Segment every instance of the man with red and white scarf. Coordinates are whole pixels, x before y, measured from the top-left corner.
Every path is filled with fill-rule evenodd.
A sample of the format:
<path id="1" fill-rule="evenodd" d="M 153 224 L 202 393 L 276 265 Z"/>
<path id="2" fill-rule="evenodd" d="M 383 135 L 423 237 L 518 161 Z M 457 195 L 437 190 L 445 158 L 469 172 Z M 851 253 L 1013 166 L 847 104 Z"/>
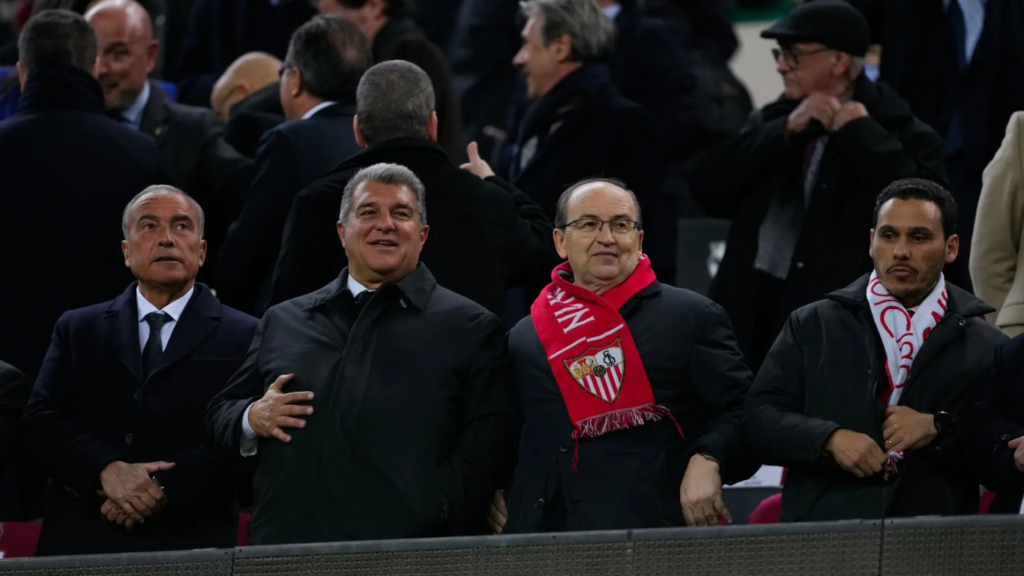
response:
<path id="1" fill-rule="evenodd" d="M 993 309 L 970 294 L 945 281 L 942 268 L 956 259 L 960 242 L 956 234 L 957 207 L 950 193 L 934 182 L 910 178 L 891 184 L 877 197 L 869 246 L 875 270 L 855 283 L 793 313 L 765 361 L 746 400 L 744 438 L 766 463 L 790 467 L 782 497 L 782 521 L 815 521 L 902 516 L 975 514 L 978 510 L 980 470 L 969 464 L 978 452 L 992 447 L 968 440 L 960 424 L 974 419 L 973 405 L 993 375 L 995 351 L 1007 338 L 983 318 Z"/>
<path id="2" fill-rule="evenodd" d="M 556 268 L 526 317 L 509 334 L 509 346 L 523 421 L 519 459 L 509 491 L 497 493 L 490 519 L 493 531 L 511 533 L 622 529 L 690 525 L 715 525 L 732 519 L 722 500 L 722 485 L 750 477 L 758 465 L 743 456 L 739 434 L 743 402 L 751 381 L 725 311 L 704 296 L 658 283 L 650 261 L 642 252 L 644 235 L 637 198 L 619 182 L 599 179 L 577 183 L 562 194 L 557 205 L 554 238 L 557 251 L 567 261 Z"/>

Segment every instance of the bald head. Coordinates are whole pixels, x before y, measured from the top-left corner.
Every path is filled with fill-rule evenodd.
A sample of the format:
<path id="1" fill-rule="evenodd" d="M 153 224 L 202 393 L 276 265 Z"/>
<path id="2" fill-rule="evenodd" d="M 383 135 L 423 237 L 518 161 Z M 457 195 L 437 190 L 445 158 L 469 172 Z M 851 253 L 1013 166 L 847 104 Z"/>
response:
<path id="1" fill-rule="evenodd" d="M 150 73 L 155 65 L 159 51 L 158 43 L 154 39 L 152 22 L 148 12 L 134 0 L 102 0 L 89 9 L 85 17 L 96 32 L 99 47 L 98 78 L 105 94 L 108 109 L 122 111 L 131 106 L 143 92 Z"/>
<path id="2" fill-rule="evenodd" d="M 211 97 L 211 106 L 221 120 L 227 120 L 232 106 L 254 92 L 278 80 L 281 61 L 275 57 L 266 53 L 252 52 L 242 56 L 232 63 L 215 84 Z"/>

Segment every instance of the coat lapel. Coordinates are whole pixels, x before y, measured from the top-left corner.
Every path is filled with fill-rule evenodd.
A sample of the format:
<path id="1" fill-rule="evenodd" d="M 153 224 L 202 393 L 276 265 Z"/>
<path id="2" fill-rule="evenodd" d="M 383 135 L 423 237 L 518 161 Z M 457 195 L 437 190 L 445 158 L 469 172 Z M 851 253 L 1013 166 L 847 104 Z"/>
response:
<path id="1" fill-rule="evenodd" d="M 167 97 L 159 86 L 151 83 L 151 94 L 143 113 L 140 123 L 140 131 L 155 138 L 159 147 L 169 130 L 165 104 Z"/>
<path id="2" fill-rule="evenodd" d="M 141 349 L 139 343 L 137 303 L 135 295 L 137 283 L 132 283 L 127 290 L 110 304 L 104 313 L 104 330 L 116 353 L 124 365 L 140 381 L 142 377 L 142 370 Z"/>
<path id="3" fill-rule="evenodd" d="M 159 362 L 150 377 L 159 373 L 168 367 L 179 361 L 198 347 L 214 330 L 218 326 L 220 319 L 220 303 L 210 292 L 206 286 L 196 283 L 195 292 L 175 326 L 170 339 Z"/>

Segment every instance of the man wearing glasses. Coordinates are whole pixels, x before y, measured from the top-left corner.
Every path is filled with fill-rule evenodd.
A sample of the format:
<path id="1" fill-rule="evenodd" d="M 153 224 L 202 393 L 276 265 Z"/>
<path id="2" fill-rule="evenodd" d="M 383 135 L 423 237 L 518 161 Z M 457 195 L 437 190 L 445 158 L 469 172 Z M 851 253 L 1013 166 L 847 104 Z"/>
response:
<path id="1" fill-rule="evenodd" d="M 773 54 L 786 91 L 780 99 L 752 115 L 745 132 L 699 159 L 690 184 L 695 198 L 709 216 L 733 220 L 726 254 L 709 294 L 727 310 L 735 323 L 737 338 L 753 369 L 757 369 L 792 311 L 850 283 L 871 269 L 871 260 L 863 246 L 864 231 L 870 227 L 875 197 L 893 180 L 916 177 L 945 183 L 942 137 L 914 117 L 908 105 L 888 86 L 873 83 L 862 73 L 870 36 L 867 22 L 859 12 L 842 0 L 820 0 L 805 4 L 761 34 L 780 43 Z"/>
<path id="2" fill-rule="evenodd" d="M 635 195 L 620 182 L 595 178 L 570 187 L 557 201 L 554 241 L 559 255 L 567 260 L 552 271 L 551 281 L 533 304 L 530 314 L 509 333 L 509 347 L 523 422 L 518 465 L 508 491 L 496 494 L 489 520 L 494 532 L 542 532 L 624 529 L 689 525 L 705 526 L 732 519 L 722 500 L 722 485 L 748 478 L 758 466 L 744 457 L 738 438 L 741 408 L 751 380 L 724 310 L 700 295 L 659 283 L 643 250 L 642 217 Z"/>

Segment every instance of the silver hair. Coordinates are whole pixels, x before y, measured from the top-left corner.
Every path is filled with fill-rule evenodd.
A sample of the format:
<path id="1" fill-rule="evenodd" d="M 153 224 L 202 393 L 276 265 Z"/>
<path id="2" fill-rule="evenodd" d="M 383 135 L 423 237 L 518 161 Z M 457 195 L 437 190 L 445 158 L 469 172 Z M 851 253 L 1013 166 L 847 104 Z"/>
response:
<path id="1" fill-rule="evenodd" d="M 378 163 L 358 171 L 345 187 L 339 213 L 339 222 L 346 223 L 351 212 L 353 195 L 359 187 L 370 182 L 402 186 L 406 187 L 415 194 L 418 214 L 422 225 L 427 225 L 427 214 L 425 204 L 425 189 L 419 178 L 409 169 L 402 165 L 387 163 Z"/>
<path id="2" fill-rule="evenodd" d="M 417 65 L 401 60 L 393 60 L 380 63 L 372 67 L 362 76 L 357 89 L 357 113 L 359 130 L 368 145 L 403 137 L 427 138 L 431 114 L 435 109 L 435 93 L 429 76 Z"/>
<path id="3" fill-rule="evenodd" d="M 163 194 L 176 194 L 184 197 L 190 201 L 198 214 L 198 225 L 199 235 L 201 239 L 204 237 L 205 225 L 205 212 L 199 203 L 193 198 L 183 191 L 171 185 L 159 184 L 150 186 L 134 196 L 125 208 L 122 214 L 122 230 L 125 241 L 129 238 L 130 224 L 129 220 L 132 212 L 141 201 L 152 195 Z"/>
<path id="4" fill-rule="evenodd" d="M 542 18 L 541 39 L 546 47 L 563 35 L 569 35 L 572 40 L 570 60 L 580 62 L 587 62 L 599 60 L 610 54 L 614 47 L 615 33 L 614 23 L 603 13 L 594 0 L 527 0 L 520 3 L 520 8 L 527 18 L 538 16 Z"/>

